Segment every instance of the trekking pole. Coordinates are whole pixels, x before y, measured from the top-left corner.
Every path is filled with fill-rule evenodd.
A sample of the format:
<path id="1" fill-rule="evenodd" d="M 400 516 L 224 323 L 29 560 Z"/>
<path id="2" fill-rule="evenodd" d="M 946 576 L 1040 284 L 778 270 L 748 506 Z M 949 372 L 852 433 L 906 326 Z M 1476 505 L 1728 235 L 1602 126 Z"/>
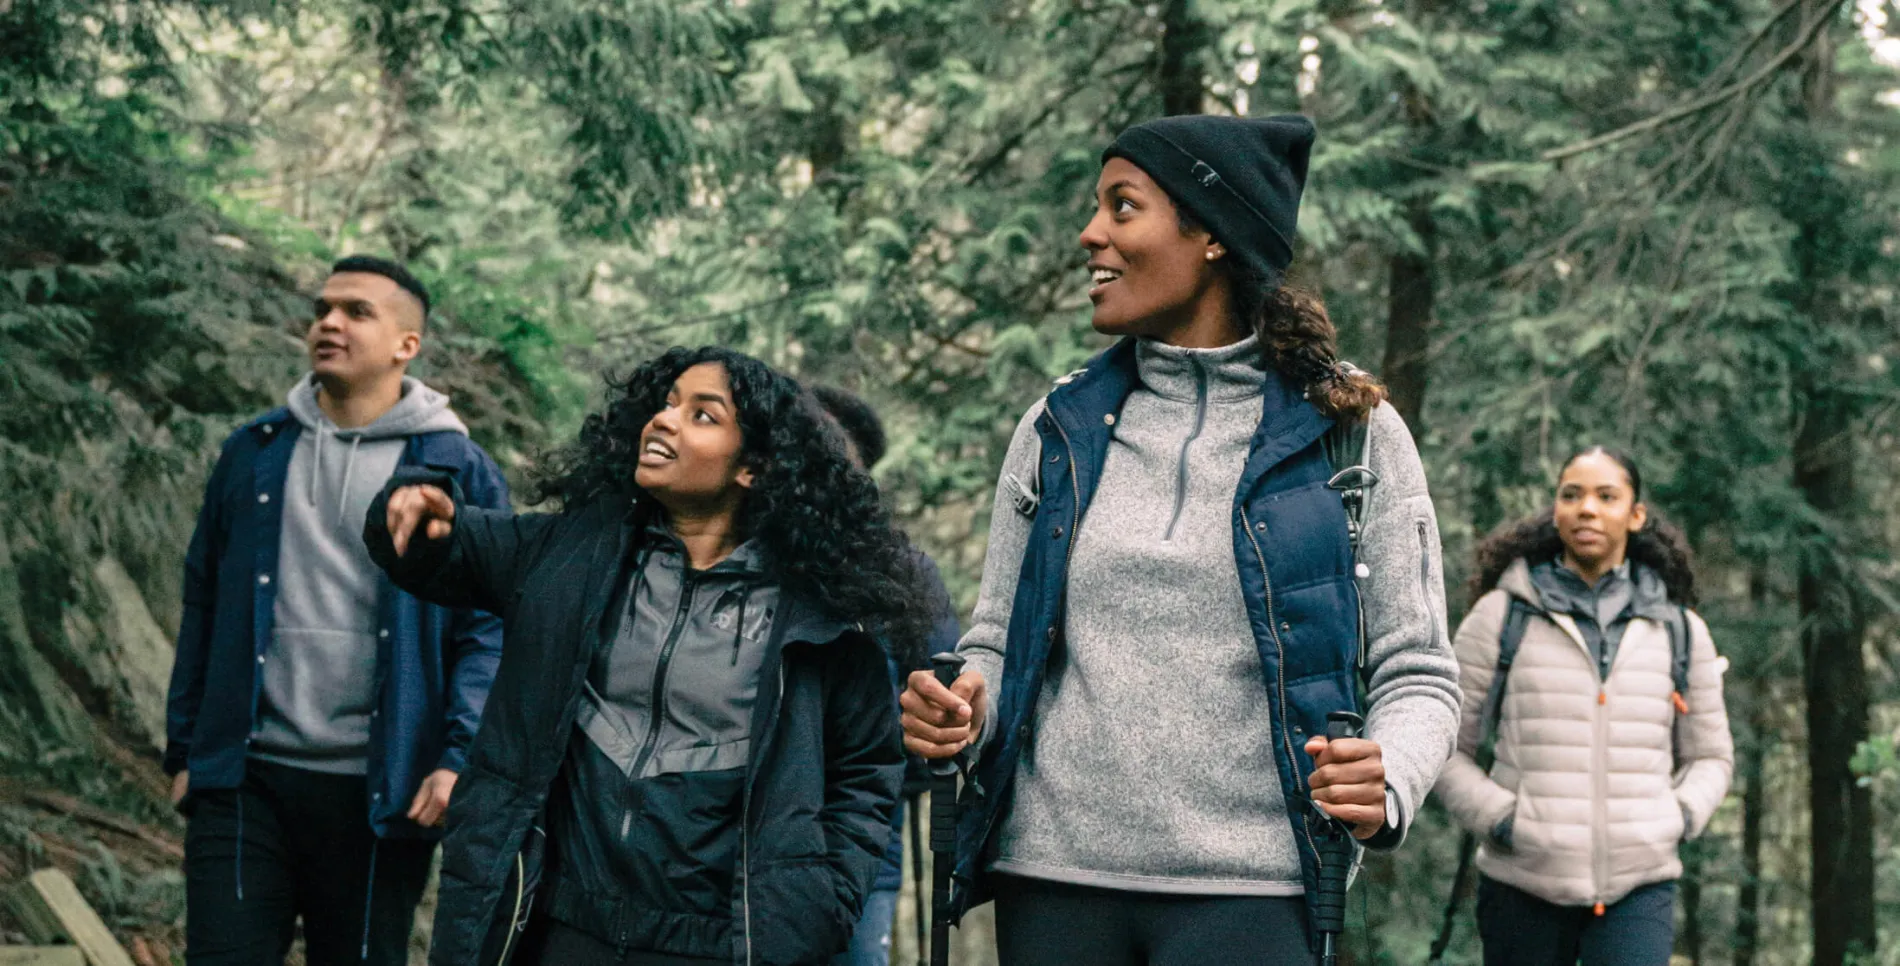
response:
<path id="1" fill-rule="evenodd" d="M 1353 855 L 1353 840 L 1349 828 L 1341 821 L 1325 815 L 1324 830 L 1317 843 L 1320 862 L 1317 900 L 1315 904 L 1315 925 L 1321 940 L 1320 966 L 1338 966 L 1338 938 L 1343 934 L 1348 877 Z M 1344 710 L 1328 713 L 1327 737 L 1329 741 L 1359 737 L 1364 721 L 1359 715 Z"/>
<path id="2" fill-rule="evenodd" d="M 931 966 L 949 966 L 952 875 L 956 859 L 958 778 L 961 767 L 961 754 L 931 762 L 931 802 L 930 845 L 933 863 L 931 949 Z M 960 675 L 965 659 L 953 652 L 942 652 L 931 657 L 935 678 L 948 689 Z"/>
<path id="3" fill-rule="evenodd" d="M 1457 910 L 1468 879 L 1476 847 L 1475 836 L 1467 831 L 1461 838 L 1458 863 L 1453 878 L 1451 892 L 1438 933 L 1430 948 L 1428 956 L 1428 966 L 1441 966 L 1454 934 Z"/>
<path id="4" fill-rule="evenodd" d="M 928 948 L 927 944 L 928 914 L 925 901 L 923 845 L 922 829 L 924 821 L 921 794 L 908 795 L 908 820 L 909 850 L 911 859 L 915 912 L 914 918 L 916 966 L 927 966 Z"/>

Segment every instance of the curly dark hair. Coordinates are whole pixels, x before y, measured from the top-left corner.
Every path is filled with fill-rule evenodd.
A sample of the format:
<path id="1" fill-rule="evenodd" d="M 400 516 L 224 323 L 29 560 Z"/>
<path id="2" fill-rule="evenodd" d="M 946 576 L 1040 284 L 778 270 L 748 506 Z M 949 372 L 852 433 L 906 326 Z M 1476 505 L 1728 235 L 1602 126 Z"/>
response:
<path id="1" fill-rule="evenodd" d="M 1337 331 L 1318 293 L 1274 279 L 1262 278 L 1242 266 L 1239 259 L 1229 258 L 1216 262 L 1216 269 L 1227 275 L 1233 295 L 1235 313 L 1255 332 L 1268 365 L 1303 389 L 1309 400 L 1324 416 L 1366 418 L 1386 397 L 1386 389 L 1374 375 L 1339 360 Z M 1208 231 L 1184 207 L 1175 206 L 1180 229 L 1185 234 Z"/>
<path id="2" fill-rule="evenodd" d="M 888 438 L 880 418 L 876 412 L 864 399 L 844 389 L 826 385 L 813 385 L 811 391 L 828 415 L 835 419 L 851 442 L 866 469 L 874 467 L 882 460 L 888 449 Z"/>
<path id="3" fill-rule="evenodd" d="M 535 475 L 532 502 L 559 501 L 564 513 L 605 499 L 643 510 L 652 504 L 635 481 L 641 434 L 680 375 L 697 364 L 717 363 L 727 371 L 742 438 L 739 459 L 754 468 L 756 479 L 741 508 L 738 523 L 740 535 L 760 542 L 783 587 L 837 618 L 875 626 L 900 659 L 914 665 L 934 622 L 930 593 L 908 539 L 893 524 L 871 478 L 847 459 L 839 432 L 814 399 L 797 381 L 748 356 L 720 346 L 675 348 L 619 377 L 609 375 L 606 411 L 588 415 L 575 442 L 553 453 Z"/>
<path id="4" fill-rule="evenodd" d="M 1554 521 L 1554 508 L 1497 527 L 1478 544 L 1475 553 L 1475 567 L 1468 588 L 1472 604 L 1497 585 L 1502 576 L 1515 560 L 1524 559 L 1533 564 L 1559 558 L 1565 550 Z M 1693 570 L 1693 555 L 1686 534 L 1651 507 L 1644 528 L 1630 535 L 1625 557 L 1655 571 L 1662 580 L 1670 598 L 1683 606 L 1695 606 L 1698 601 Z M 1642 480 L 1634 460 L 1622 451 L 1598 445 L 1584 448 L 1567 459 L 1559 473 L 1584 455 L 1603 454 L 1619 464 L 1629 477 L 1634 503 L 1642 500 Z"/>

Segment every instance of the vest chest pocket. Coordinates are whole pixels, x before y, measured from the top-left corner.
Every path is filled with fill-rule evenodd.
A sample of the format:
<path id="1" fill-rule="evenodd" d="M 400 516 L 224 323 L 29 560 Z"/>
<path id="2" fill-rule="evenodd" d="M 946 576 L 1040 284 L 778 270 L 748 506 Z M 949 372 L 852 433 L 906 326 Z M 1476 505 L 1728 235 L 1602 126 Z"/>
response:
<path id="1" fill-rule="evenodd" d="M 1283 673 L 1290 683 L 1309 677 L 1356 673 L 1357 630 L 1356 613 L 1352 595 L 1355 591 L 1349 577 L 1337 577 L 1283 591 L 1276 585 L 1276 596 L 1273 616 L 1285 651 Z"/>

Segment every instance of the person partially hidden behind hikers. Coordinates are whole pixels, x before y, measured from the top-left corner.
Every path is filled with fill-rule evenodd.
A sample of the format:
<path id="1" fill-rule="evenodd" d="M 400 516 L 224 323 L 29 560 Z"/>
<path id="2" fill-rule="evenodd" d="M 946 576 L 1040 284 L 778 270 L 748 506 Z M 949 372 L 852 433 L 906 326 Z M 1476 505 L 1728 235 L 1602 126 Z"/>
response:
<path id="1" fill-rule="evenodd" d="M 1679 844 L 1702 833 L 1728 790 L 1732 769 L 1732 743 L 1721 689 L 1724 669 L 1704 620 L 1690 609 L 1696 598 L 1687 540 L 1644 505 L 1640 472 L 1627 454 L 1594 446 L 1574 455 L 1562 469 L 1552 510 L 1503 528 L 1480 545 L 1474 584 L 1477 600 L 1455 636 L 1464 702 L 1457 749 L 1437 788 L 1451 814 L 1480 840 L 1478 922 L 1488 966 L 1667 966 L 1672 948 Z"/>
<path id="2" fill-rule="evenodd" d="M 1293 257 L 1296 216 L 1315 132 L 1308 119 L 1186 116 L 1146 122 L 1123 133 L 1107 151 L 1094 190 L 1096 211 L 1079 238 L 1090 259 L 1094 329 L 1121 340 L 1058 385 L 1019 422 L 999 479 L 980 598 L 960 649 L 969 665 L 950 689 L 919 671 L 901 698 L 909 748 L 936 759 L 975 745 L 979 758 L 958 846 L 958 906 L 996 899 L 998 953 L 1002 966 L 1207 966 L 1218 963 L 1312 964 L 1322 841 L 1338 818 L 1365 847 L 1396 848 L 1450 752 L 1457 719 L 1456 667 L 1445 625 L 1437 521 L 1412 437 L 1371 376 L 1338 360 L 1335 330 L 1317 297 L 1281 283 Z M 1366 495 L 1358 564 L 1327 441 L 1337 422 L 1359 423 L 1376 484 Z M 1329 712 L 1363 711 L 1366 737 L 1327 741 Z"/>
<path id="3" fill-rule="evenodd" d="M 311 372 L 291 389 L 287 405 L 250 421 L 230 436 L 212 474 L 186 560 L 183 613 L 170 689 L 164 767 L 174 775 L 173 801 L 186 816 L 186 961 L 194 966 L 260 966 L 283 963 L 301 917 L 308 964 L 403 964 L 448 800 L 477 728 L 501 648 L 501 622 L 483 610 L 432 606 L 392 586 L 371 561 L 360 537 L 363 514 L 395 470 L 430 465 L 453 474 L 472 506 L 507 507 L 508 490 L 494 462 L 470 438 L 445 397 L 405 373 L 422 346 L 430 303 L 425 287 L 395 263 L 359 255 L 336 263 L 314 306 L 305 338 Z"/>
<path id="4" fill-rule="evenodd" d="M 498 610 L 510 629 L 485 720 L 452 803 L 431 961 L 439 966 L 489 966 L 515 958 L 543 966 L 712 963 L 821 966 L 845 948 L 890 838 L 904 767 L 886 654 L 867 626 L 906 651 L 920 647 L 938 613 L 907 540 L 893 527 L 872 480 L 848 458 L 843 438 L 805 389 L 759 361 L 730 350 L 674 348 L 611 384 L 606 409 L 587 418 L 576 443 L 548 463 L 537 496 L 559 502 L 559 512 L 517 515 L 468 507 L 447 480 L 418 473 L 396 478 L 365 520 L 365 542 L 398 584 L 431 601 Z"/>
<path id="5" fill-rule="evenodd" d="M 893 825 L 891 841 L 860 920 L 853 933 L 849 948 L 834 959 L 832 966 L 890 966 L 892 933 L 903 876 L 905 810 L 901 806 Z M 865 400 L 842 388 L 820 385 L 810 387 L 813 395 L 843 433 L 852 463 L 867 472 L 881 461 L 886 453 L 887 437 L 881 418 Z M 894 690 L 900 690 L 907 671 L 926 662 L 928 655 L 955 649 L 961 634 L 957 615 L 934 560 L 918 549 L 916 561 L 938 618 L 920 655 L 891 655 Z M 907 761 L 906 794 L 912 807 L 917 805 L 915 786 L 929 781 L 919 758 Z"/>

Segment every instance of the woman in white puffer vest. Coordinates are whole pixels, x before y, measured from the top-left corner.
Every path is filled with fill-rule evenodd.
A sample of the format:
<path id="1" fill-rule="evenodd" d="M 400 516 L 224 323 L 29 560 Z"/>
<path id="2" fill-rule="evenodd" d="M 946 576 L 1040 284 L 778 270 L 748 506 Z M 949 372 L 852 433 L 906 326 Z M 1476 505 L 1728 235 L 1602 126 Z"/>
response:
<path id="1" fill-rule="evenodd" d="M 1490 966 L 1667 966 L 1671 953 L 1679 844 L 1701 833 L 1726 794 L 1732 771 L 1732 744 L 1721 689 L 1726 660 L 1718 657 L 1705 622 L 1693 612 L 1694 590 L 1687 542 L 1641 503 L 1641 477 L 1629 457 L 1596 446 L 1573 457 L 1562 470 L 1553 511 L 1502 530 L 1481 544 L 1475 586 L 1482 594 L 1456 634 L 1463 703 L 1459 744 L 1436 789 L 1459 822 L 1480 839 L 1479 927 Z M 1501 643 L 1516 636 L 1515 660 L 1500 663 Z M 1488 737 L 1495 760 L 1488 769 L 1479 762 Z"/>

